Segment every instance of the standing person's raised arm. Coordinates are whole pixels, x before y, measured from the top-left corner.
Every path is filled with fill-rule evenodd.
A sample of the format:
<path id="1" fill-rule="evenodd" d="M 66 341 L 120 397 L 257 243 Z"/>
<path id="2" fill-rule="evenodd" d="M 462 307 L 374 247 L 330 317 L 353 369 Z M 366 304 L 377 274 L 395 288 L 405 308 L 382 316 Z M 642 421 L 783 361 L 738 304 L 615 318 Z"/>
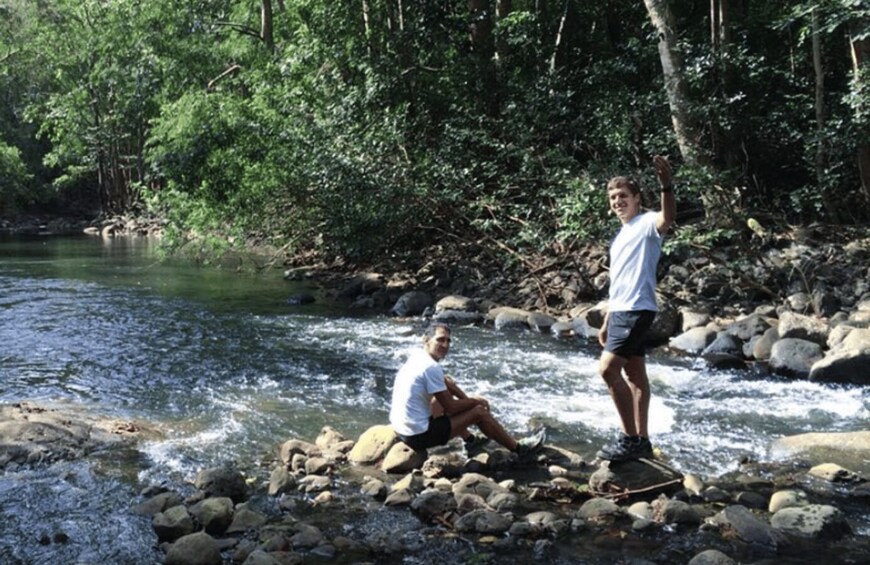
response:
<path id="1" fill-rule="evenodd" d="M 676 217 L 676 203 L 673 189 L 671 167 L 666 157 L 658 155 L 653 158 L 653 163 L 660 187 L 661 197 L 661 209 L 657 217 L 656 226 L 659 233 L 664 235 L 668 232 Z"/>

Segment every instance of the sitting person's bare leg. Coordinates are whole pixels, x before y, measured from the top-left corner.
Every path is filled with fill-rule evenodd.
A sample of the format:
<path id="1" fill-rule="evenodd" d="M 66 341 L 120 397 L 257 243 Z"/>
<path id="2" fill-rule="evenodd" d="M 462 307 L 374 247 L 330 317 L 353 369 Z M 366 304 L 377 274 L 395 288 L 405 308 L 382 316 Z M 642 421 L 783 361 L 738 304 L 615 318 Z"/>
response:
<path id="1" fill-rule="evenodd" d="M 450 416 L 451 424 L 451 437 L 459 436 L 464 437 L 469 434 L 468 427 L 472 425 L 477 425 L 483 434 L 502 445 L 511 451 L 515 451 L 517 447 L 517 442 L 492 415 L 485 407 L 479 405 L 469 410 Z"/>

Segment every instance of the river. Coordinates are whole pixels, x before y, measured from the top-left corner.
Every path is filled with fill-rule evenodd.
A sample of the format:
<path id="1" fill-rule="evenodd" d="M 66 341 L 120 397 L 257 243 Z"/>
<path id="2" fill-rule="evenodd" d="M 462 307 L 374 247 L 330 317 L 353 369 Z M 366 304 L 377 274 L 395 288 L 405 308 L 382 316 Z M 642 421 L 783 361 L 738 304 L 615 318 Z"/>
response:
<path id="1" fill-rule="evenodd" d="M 386 422 L 393 374 L 409 350 L 420 345 L 419 324 L 377 315 L 361 315 L 326 303 L 295 307 L 286 302 L 289 295 L 307 290 L 303 283 L 284 282 L 278 269 L 255 275 L 159 259 L 157 242 L 144 238 L 6 236 L 0 239 L 0 403 L 30 400 L 40 403 L 73 404 L 108 416 L 154 424 L 165 436 L 124 457 L 99 456 L 36 470 L 20 469 L 0 473 L 0 563 L 81 562 L 153 563 L 159 560 L 150 521 L 129 513 L 130 501 L 143 486 L 191 479 L 199 469 L 232 460 L 255 466 L 272 458 L 279 443 L 292 437 L 313 440 L 325 424 L 355 438 L 369 426 Z M 865 387 L 826 385 L 775 378 L 759 373 L 713 371 L 694 361 L 653 354 L 648 365 L 653 395 L 650 428 L 653 442 L 680 470 L 711 478 L 736 468 L 739 459 L 770 460 L 769 443 L 777 437 L 813 431 L 853 431 L 867 428 L 870 394 Z M 598 351 L 594 345 L 533 334 L 501 334 L 482 327 L 455 328 L 452 349 L 444 364 L 467 391 L 488 397 L 495 413 L 509 429 L 521 435 L 538 423 L 547 423 L 550 441 L 590 457 L 619 425 L 613 406 L 596 371 Z M 868 476 L 870 461 L 858 461 L 856 470 Z M 857 528 L 868 534 L 866 521 Z"/>

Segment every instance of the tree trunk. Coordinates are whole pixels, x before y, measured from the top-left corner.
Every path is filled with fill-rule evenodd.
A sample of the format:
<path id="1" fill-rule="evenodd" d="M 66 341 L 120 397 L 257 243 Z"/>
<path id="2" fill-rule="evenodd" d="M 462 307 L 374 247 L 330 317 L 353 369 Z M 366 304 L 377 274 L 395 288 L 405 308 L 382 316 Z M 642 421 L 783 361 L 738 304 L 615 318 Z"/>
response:
<path id="1" fill-rule="evenodd" d="M 370 17 L 370 8 L 368 0 L 362 0 L 362 15 L 364 26 L 364 33 L 366 40 L 367 50 L 367 54 L 371 57 L 374 51 L 372 43 L 373 40 Z"/>
<path id="2" fill-rule="evenodd" d="M 729 40 L 729 7 L 728 0 L 710 0 L 710 21 L 711 45 L 714 53 L 718 53 L 726 48 Z"/>
<path id="3" fill-rule="evenodd" d="M 658 46 L 664 78 L 664 82 L 676 138 L 682 157 L 687 164 L 696 165 L 706 164 L 706 159 L 700 145 L 700 135 L 690 113 L 690 107 L 683 75 L 683 63 L 677 47 L 675 21 L 666 0 L 644 0 L 650 18 L 658 34 Z"/>
<path id="4" fill-rule="evenodd" d="M 496 17 L 499 22 L 507 18 L 512 11 L 512 0 L 497 0 L 496 5 Z M 499 62 L 505 60 L 509 55 L 509 45 L 504 41 L 498 41 L 496 47 L 496 58 Z"/>
<path id="5" fill-rule="evenodd" d="M 268 50 L 272 51 L 274 48 L 273 15 L 271 0 L 262 0 L 261 9 L 261 38 Z"/>
<path id="6" fill-rule="evenodd" d="M 836 206 L 830 200 L 825 183 L 826 171 L 828 163 L 828 150 L 824 132 L 826 124 L 827 113 L 825 101 L 825 93 L 824 68 L 822 58 L 821 26 L 818 12 L 815 8 L 812 12 L 812 56 L 815 81 L 814 94 L 814 105 L 817 135 L 815 159 L 814 159 L 816 183 L 821 195 L 822 202 L 831 220 L 835 221 L 839 220 Z"/>
<path id="7" fill-rule="evenodd" d="M 498 114 L 498 100 L 496 75 L 493 60 L 494 51 L 493 36 L 493 21 L 488 0 L 468 0 L 472 54 L 477 67 L 479 79 L 479 93 L 488 114 L 493 115 Z"/>
<path id="8" fill-rule="evenodd" d="M 854 88 L 858 88 L 862 80 L 866 80 L 870 71 L 868 61 L 868 55 L 870 55 L 870 39 L 865 38 L 861 39 L 857 38 L 853 35 L 850 39 L 850 48 L 853 71 Z M 864 140 L 858 144 L 857 159 L 861 184 L 866 202 L 870 205 L 870 140 L 870 131 L 864 127 L 864 134 L 860 137 Z"/>
<path id="9" fill-rule="evenodd" d="M 549 67 L 551 72 L 555 72 L 556 69 L 561 67 L 563 62 L 562 54 L 571 23 L 571 0 L 565 0 L 565 4 L 562 16 L 560 22 L 555 41 L 553 54 L 551 58 Z"/>

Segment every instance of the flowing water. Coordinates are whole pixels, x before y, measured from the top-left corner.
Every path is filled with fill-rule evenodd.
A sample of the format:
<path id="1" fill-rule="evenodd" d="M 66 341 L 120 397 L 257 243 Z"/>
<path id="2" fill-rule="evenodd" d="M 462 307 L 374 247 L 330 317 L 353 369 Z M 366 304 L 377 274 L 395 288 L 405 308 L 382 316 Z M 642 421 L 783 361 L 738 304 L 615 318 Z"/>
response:
<path id="1" fill-rule="evenodd" d="M 0 563 L 70 562 L 149 563 L 160 561 L 149 520 L 130 514 L 130 502 L 143 485 L 190 478 L 200 469 L 229 461 L 256 464 L 271 459 L 280 443 L 292 437 L 312 440 L 326 424 L 353 438 L 372 425 L 386 423 L 392 378 L 408 351 L 420 345 L 419 326 L 381 316 L 360 316 L 326 304 L 290 306 L 286 298 L 307 288 L 282 280 L 279 270 L 261 274 L 245 274 L 158 260 L 155 242 L 145 239 L 74 237 L 8 237 L 0 240 L 0 400 L 75 405 L 115 418 L 152 423 L 164 433 L 129 455 L 59 464 L 37 470 L 18 469 L 0 473 Z M 770 461 L 769 443 L 777 437 L 812 431 L 851 431 L 865 429 L 870 411 L 869 389 L 783 380 L 755 374 L 712 371 L 696 363 L 652 356 L 648 362 L 653 394 L 650 429 L 655 444 L 683 471 L 711 478 L 736 468 L 741 456 Z M 488 396 L 495 414 L 519 435 L 539 421 L 548 424 L 551 441 L 589 457 L 613 435 L 619 420 L 596 370 L 598 351 L 593 345 L 532 334 L 499 334 L 483 327 L 455 328 L 451 352 L 444 364 L 468 392 Z M 870 461 L 856 461 L 857 470 L 868 476 Z M 866 534 L 866 517 L 857 527 Z"/>

